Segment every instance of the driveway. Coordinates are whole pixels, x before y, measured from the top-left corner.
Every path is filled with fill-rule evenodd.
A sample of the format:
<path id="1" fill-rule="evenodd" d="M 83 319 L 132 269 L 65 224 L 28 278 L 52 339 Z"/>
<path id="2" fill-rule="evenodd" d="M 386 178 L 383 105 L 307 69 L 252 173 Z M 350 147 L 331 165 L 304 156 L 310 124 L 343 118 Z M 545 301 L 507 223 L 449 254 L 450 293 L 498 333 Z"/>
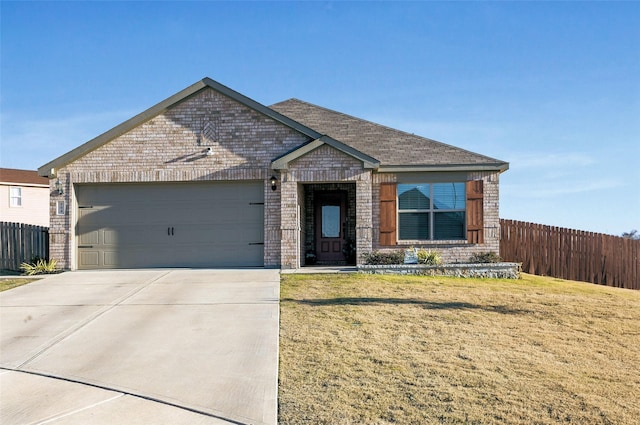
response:
<path id="1" fill-rule="evenodd" d="M 0 293 L 0 421 L 3 425 L 40 423 L 63 424 L 229 424 L 275 424 L 277 420 L 277 381 L 279 313 L 279 270 L 257 269 L 210 270 L 146 270 L 68 272 Z"/>

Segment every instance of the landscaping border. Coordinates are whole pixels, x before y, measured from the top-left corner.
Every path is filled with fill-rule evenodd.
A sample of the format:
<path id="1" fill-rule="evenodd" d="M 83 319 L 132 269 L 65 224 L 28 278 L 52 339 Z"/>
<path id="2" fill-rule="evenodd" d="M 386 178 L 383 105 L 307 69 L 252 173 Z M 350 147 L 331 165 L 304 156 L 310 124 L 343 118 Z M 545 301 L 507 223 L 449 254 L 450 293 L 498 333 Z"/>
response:
<path id="1" fill-rule="evenodd" d="M 395 274 L 412 275 L 435 276 L 447 276 L 477 278 L 494 278 L 519 279 L 521 272 L 521 263 L 505 262 L 499 263 L 448 264 L 434 265 L 409 264 L 391 265 L 358 265 L 356 270 L 360 273 L 371 274 Z"/>

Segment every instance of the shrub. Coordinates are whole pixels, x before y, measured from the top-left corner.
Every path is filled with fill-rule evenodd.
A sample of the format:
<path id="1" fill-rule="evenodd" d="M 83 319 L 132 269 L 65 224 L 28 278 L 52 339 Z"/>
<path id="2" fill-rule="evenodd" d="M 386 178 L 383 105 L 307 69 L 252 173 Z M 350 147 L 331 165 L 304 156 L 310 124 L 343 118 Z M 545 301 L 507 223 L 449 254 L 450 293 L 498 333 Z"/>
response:
<path id="1" fill-rule="evenodd" d="M 428 250 L 422 248 L 417 251 L 417 255 L 419 264 L 434 265 L 438 265 L 442 263 L 442 259 L 440 254 L 436 251 Z"/>
<path id="2" fill-rule="evenodd" d="M 57 272 L 57 260 L 48 260 L 40 259 L 32 263 L 21 263 L 20 269 L 24 271 L 24 274 L 28 275 L 49 274 Z"/>
<path id="3" fill-rule="evenodd" d="M 470 263 L 497 263 L 502 261 L 501 257 L 497 253 L 493 252 L 483 252 L 474 254 L 470 258 Z"/>
<path id="4" fill-rule="evenodd" d="M 388 252 L 375 251 L 363 254 L 363 259 L 365 264 L 370 265 L 395 265 L 404 263 L 404 251 L 396 251 Z"/>

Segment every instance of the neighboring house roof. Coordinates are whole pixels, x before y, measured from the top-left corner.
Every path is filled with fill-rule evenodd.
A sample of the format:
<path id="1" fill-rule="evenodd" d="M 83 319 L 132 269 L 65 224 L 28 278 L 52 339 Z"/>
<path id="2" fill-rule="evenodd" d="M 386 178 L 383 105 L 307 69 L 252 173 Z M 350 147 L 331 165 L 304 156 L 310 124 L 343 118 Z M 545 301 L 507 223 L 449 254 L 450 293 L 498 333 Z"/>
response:
<path id="1" fill-rule="evenodd" d="M 49 180 L 45 177 L 40 177 L 36 171 L 32 170 L 13 169 L 5 168 L 0 168 L 0 183 L 5 184 L 28 185 L 39 185 L 49 187 Z"/>
<path id="2" fill-rule="evenodd" d="M 270 106 L 270 108 L 320 133 L 325 134 L 367 155 L 380 161 L 380 171 L 399 171 L 411 169 L 434 169 L 438 168 L 455 169 L 488 169 L 502 171 L 508 170 L 508 163 L 433 140 L 408 133 L 295 99 L 291 99 Z"/>

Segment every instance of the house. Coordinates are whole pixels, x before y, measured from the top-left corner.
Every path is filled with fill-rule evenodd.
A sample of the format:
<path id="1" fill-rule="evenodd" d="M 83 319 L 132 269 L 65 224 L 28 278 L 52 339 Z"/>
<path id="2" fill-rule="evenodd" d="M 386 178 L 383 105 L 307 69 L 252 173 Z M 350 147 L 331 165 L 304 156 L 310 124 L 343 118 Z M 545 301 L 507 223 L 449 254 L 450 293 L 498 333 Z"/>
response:
<path id="1" fill-rule="evenodd" d="M 474 252 L 499 251 L 499 177 L 508 163 L 293 99 L 267 107 L 207 77 L 127 121 L 41 167 L 38 173 L 51 179 L 51 188 L 60 187 L 51 196 L 52 210 L 59 212 L 51 218 L 50 256 L 69 269 L 165 267 L 234 267 L 245 266 L 299 268 L 313 258 L 319 264 L 346 264 L 361 260 L 361 253 L 420 245 L 439 250 L 446 261 L 466 261 Z"/>
<path id="2" fill-rule="evenodd" d="M 49 224 L 49 179 L 39 176 L 36 170 L 28 170 L 4 168 L 0 168 L 0 221 L 28 224 L 47 227 Z"/>

